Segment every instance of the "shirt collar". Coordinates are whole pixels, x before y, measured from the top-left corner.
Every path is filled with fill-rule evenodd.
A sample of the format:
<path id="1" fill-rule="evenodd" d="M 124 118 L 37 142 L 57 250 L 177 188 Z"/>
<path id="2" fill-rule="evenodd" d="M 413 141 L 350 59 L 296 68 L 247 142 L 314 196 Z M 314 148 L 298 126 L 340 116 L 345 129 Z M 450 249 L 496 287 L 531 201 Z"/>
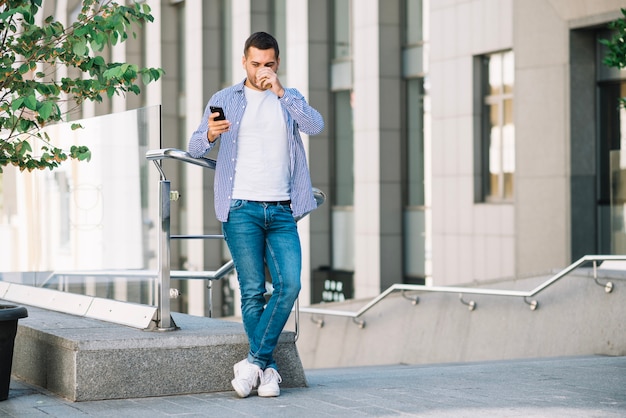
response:
<path id="1" fill-rule="evenodd" d="M 235 91 L 239 92 L 243 92 L 245 84 L 245 82 L 247 78 L 244 78 L 242 81 L 234 86 L 235 90 Z"/>

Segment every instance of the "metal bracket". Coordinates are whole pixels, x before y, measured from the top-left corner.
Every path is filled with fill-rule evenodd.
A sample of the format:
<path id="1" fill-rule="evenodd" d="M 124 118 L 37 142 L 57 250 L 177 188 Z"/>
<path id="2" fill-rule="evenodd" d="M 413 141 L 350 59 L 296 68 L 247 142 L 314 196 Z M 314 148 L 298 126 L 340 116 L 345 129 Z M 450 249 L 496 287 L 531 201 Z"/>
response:
<path id="1" fill-rule="evenodd" d="M 361 329 L 365 328 L 366 324 L 364 320 L 361 320 L 355 317 L 351 319 L 353 320 L 353 322 L 358 325 L 359 328 Z"/>
<path id="2" fill-rule="evenodd" d="M 604 287 L 605 293 L 611 293 L 614 287 L 613 283 L 610 281 L 603 284 L 604 283 L 601 283 L 596 279 L 594 280 L 596 284 L 602 287 Z"/>
<path id="3" fill-rule="evenodd" d="M 404 298 L 411 301 L 412 305 L 416 306 L 419 302 L 419 298 L 417 295 L 412 297 L 406 295 L 406 291 L 404 290 L 402 290 L 401 294 L 403 298 Z"/>
<path id="4" fill-rule="evenodd" d="M 463 298 L 463 294 L 459 294 L 459 298 L 462 304 L 466 305 L 467 306 L 469 311 L 473 311 L 475 310 L 477 306 L 476 302 L 472 300 L 468 301 L 465 301 Z"/>
<path id="5" fill-rule="evenodd" d="M 539 304 L 537 300 L 531 300 L 529 301 L 527 297 L 524 297 L 524 302 L 527 303 L 532 311 L 536 310 L 538 308 Z"/>
<path id="6" fill-rule="evenodd" d="M 319 319 L 312 315 L 310 318 L 311 321 L 316 324 L 318 328 L 322 328 L 324 325 L 325 324 L 323 319 L 319 318 Z"/>
<path id="7" fill-rule="evenodd" d="M 602 287 L 604 287 L 605 293 L 611 293 L 614 287 L 613 283 L 611 281 L 604 283 L 604 284 L 599 281 L 597 275 L 597 260 L 593 260 L 593 274 L 594 280 L 596 284 Z"/>

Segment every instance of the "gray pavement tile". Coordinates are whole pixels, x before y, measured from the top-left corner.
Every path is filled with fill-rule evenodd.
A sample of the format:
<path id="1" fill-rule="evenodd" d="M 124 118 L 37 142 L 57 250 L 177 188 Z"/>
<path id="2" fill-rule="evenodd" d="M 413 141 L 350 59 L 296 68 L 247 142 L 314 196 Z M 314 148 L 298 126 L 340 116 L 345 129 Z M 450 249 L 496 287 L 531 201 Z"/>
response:
<path id="1" fill-rule="evenodd" d="M 278 398 L 261 398 L 254 395 L 241 400 L 232 392 L 213 393 L 123 400 L 111 400 L 73 403 L 17 380 L 12 380 L 9 399 L 0 403 L 0 417 L 134 417 L 158 418 L 163 417 L 356 417 L 367 416 L 390 417 L 551 417 L 626 417 L 626 357 L 595 357 L 500 361 L 479 363 L 411 366 L 401 365 L 315 370 L 307 371 L 308 388 L 286 388 Z"/>

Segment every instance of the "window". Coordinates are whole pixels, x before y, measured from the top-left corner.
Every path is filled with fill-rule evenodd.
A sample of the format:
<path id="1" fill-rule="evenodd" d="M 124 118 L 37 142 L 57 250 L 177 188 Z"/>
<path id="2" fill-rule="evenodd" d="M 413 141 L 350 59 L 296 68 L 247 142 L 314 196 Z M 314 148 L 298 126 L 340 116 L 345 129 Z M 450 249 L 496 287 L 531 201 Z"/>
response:
<path id="1" fill-rule="evenodd" d="M 352 31 L 351 20 L 351 12 L 352 0 L 333 0 L 332 5 L 332 54 L 331 73 L 332 109 L 332 122 L 329 128 L 332 135 L 331 180 L 330 203 L 332 203 L 332 216 L 331 221 L 332 239 L 331 268 L 334 276 L 338 271 L 347 272 L 354 271 L 354 214 L 353 210 L 354 198 L 354 146 L 352 77 L 351 36 Z"/>
<path id="2" fill-rule="evenodd" d="M 334 48 L 333 55 L 335 59 L 350 58 L 351 54 L 351 0 L 334 0 L 334 35 L 333 33 Z"/>
<path id="3" fill-rule="evenodd" d="M 220 56 L 220 86 L 225 87 L 230 86 L 232 82 L 233 67 L 232 66 L 232 23 L 233 19 L 232 14 L 232 6 L 230 0 L 222 0 L 221 5 L 221 21 L 220 30 L 221 42 L 219 50 Z"/>
<path id="4" fill-rule="evenodd" d="M 334 178 L 335 182 L 334 187 L 336 191 L 334 204 L 338 206 L 352 206 L 354 198 L 354 145 L 353 136 L 351 92 L 346 90 L 338 92 L 334 94 L 335 120 L 335 127 L 334 131 L 335 143 L 335 174 Z"/>
<path id="5" fill-rule="evenodd" d="M 408 185 L 407 202 L 408 206 L 425 206 L 425 171 L 424 138 L 425 130 L 424 123 L 425 101 L 424 78 L 407 79 L 407 116 L 406 120 L 407 126 L 407 150 L 406 154 L 407 162 L 407 179 Z"/>
<path id="6" fill-rule="evenodd" d="M 424 19 L 423 21 L 424 8 L 422 0 L 406 0 L 405 9 L 405 24 L 406 32 L 405 41 L 407 45 L 423 43 L 424 39 Z"/>
<path id="7" fill-rule="evenodd" d="M 403 72 L 405 91 L 403 107 L 404 116 L 403 141 L 404 191 L 403 212 L 403 282 L 413 284 L 425 284 L 426 278 L 430 275 L 428 225 L 429 214 L 427 193 L 426 144 L 428 140 L 428 112 L 427 77 L 425 64 L 427 42 L 425 38 L 427 23 L 424 1 L 420 0 L 404 0 L 403 10 L 404 18 Z"/>
<path id="8" fill-rule="evenodd" d="M 278 42 L 280 50 L 280 54 L 282 57 L 287 45 L 287 33 L 286 22 L 287 18 L 286 13 L 286 0 L 273 0 L 271 3 L 271 32 Z M 286 77 L 286 73 L 287 65 L 280 65 L 278 70 L 279 78 L 282 79 Z"/>
<path id="9" fill-rule="evenodd" d="M 489 202 L 495 202 L 512 201 L 514 189 L 515 157 L 515 138 L 513 114 L 514 72 L 514 56 L 512 50 L 493 54 L 482 57 L 482 94 L 484 98 L 482 115 L 481 154 L 482 201 Z"/>

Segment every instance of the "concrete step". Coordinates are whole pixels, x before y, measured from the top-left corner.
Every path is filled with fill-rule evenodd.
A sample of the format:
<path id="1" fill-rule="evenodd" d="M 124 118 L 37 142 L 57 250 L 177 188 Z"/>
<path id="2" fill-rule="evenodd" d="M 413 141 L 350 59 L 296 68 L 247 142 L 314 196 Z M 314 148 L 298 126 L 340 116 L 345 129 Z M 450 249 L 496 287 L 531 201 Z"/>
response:
<path id="1" fill-rule="evenodd" d="M 232 365 L 247 356 L 248 344 L 242 324 L 216 319 L 173 313 L 172 318 L 180 330 L 162 332 L 140 330 L 122 325 L 56 312 L 25 305 L 29 317 L 19 320 L 15 345 L 12 374 L 28 383 L 44 388 L 70 401 L 87 401 L 107 399 L 122 399 L 228 391 L 232 390 L 230 381 L 233 377 Z M 295 343 L 295 333 L 285 331 L 281 336 L 275 355 L 283 380 L 282 387 L 305 387 L 307 383 Z"/>

